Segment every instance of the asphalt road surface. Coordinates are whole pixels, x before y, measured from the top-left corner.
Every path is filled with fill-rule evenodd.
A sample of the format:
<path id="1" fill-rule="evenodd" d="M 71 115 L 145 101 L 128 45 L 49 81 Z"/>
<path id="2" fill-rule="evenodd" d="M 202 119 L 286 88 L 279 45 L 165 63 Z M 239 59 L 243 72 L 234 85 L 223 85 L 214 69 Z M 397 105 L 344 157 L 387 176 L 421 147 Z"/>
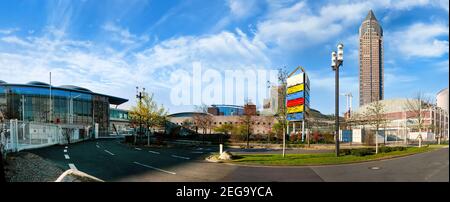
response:
<path id="1" fill-rule="evenodd" d="M 62 146 L 54 146 L 30 151 L 58 164 L 63 169 L 75 168 L 106 181 L 131 181 L 135 182 L 148 181 L 164 182 L 169 181 L 207 182 L 211 181 L 242 182 L 250 182 L 259 181 L 263 182 L 288 181 L 316 182 L 327 181 L 374 181 L 378 182 L 391 181 L 400 181 L 404 182 L 411 181 L 417 182 L 430 181 L 449 181 L 449 161 L 448 148 L 435 151 L 387 160 L 343 165 L 327 166 L 280 167 L 248 166 L 209 162 L 202 160 L 212 152 L 217 152 L 218 148 L 214 147 L 153 148 L 140 148 L 123 144 L 116 140 L 104 140 L 88 141 L 69 145 L 68 147 Z"/>

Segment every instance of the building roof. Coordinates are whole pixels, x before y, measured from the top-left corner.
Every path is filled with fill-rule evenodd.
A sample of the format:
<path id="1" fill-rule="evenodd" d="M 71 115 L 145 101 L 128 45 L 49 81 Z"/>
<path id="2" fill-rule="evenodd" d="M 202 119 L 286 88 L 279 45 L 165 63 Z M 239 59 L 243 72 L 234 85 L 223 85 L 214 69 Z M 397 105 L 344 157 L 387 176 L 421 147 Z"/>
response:
<path id="1" fill-rule="evenodd" d="M 88 89 L 81 87 L 69 85 L 65 85 L 56 87 L 57 86 L 52 86 L 46 83 L 37 81 L 32 81 L 25 84 L 12 84 L 4 82 L 0 82 L 0 85 L 5 86 L 13 86 L 30 87 L 47 88 L 51 87 L 53 89 L 63 90 L 68 91 L 84 93 L 87 93 L 92 95 L 96 95 L 108 97 L 109 103 L 115 105 L 119 105 L 124 103 L 128 101 L 128 99 L 121 98 L 113 96 L 97 93 L 93 92 Z"/>
<path id="2" fill-rule="evenodd" d="M 181 112 L 177 113 L 174 113 L 167 116 L 170 117 L 192 117 L 198 114 L 199 115 L 203 114 L 204 115 L 208 114 L 210 113 L 196 112 Z"/>
<path id="3" fill-rule="evenodd" d="M 442 93 L 448 93 L 449 89 L 450 88 L 445 88 L 441 90 L 436 94 L 438 95 Z M 1 80 L 0 82 L 1 84 Z"/>
<path id="4" fill-rule="evenodd" d="M 235 108 L 239 108 L 243 109 L 243 106 L 235 105 L 220 104 L 214 104 L 210 106 L 215 107 L 220 107 Z"/>
<path id="5" fill-rule="evenodd" d="M 372 10 L 373 9 L 371 9 L 366 17 L 364 21 L 368 20 L 372 20 L 377 21 L 377 20 Z"/>
<path id="6" fill-rule="evenodd" d="M 63 85 L 59 87 L 63 88 L 77 90 L 89 92 L 93 92 L 92 91 L 86 88 L 81 87 L 72 85 Z"/>
<path id="7" fill-rule="evenodd" d="M 407 107 L 408 99 L 404 98 L 398 98 L 396 99 L 390 99 L 380 100 L 379 102 L 383 104 L 384 106 L 384 111 L 387 113 L 400 112 L 407 111 Z M 371 104 L 368 104 L 361 106 L 356 110 L 355 109 L 355 113 L 364 113 L 370 105 Z M 418 102 L 418 100 L 411 100 L 411 102 Z"/>
<path id="8" fill-rule="evenodd" d="M 378 35 L 383 36 L 383 30 L 381 26 L 377 20 L 372 10 L 371 9 L 363 22 L 360 27 L 359 31 L 359 35 L 360 37 L 369 30 L 373 30 L 374 32 L 380 34 Z M 372 29 L 367 29 L 369 28 L 374 28 Z M 368 21 L 369 21 L 369 23 L 365 22 Z"/>

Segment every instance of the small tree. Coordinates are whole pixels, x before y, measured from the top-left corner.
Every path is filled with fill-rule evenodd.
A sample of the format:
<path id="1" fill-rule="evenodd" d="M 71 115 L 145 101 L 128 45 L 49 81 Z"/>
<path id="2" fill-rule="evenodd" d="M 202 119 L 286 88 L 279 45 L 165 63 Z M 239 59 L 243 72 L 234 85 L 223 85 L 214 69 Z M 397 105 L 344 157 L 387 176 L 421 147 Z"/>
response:
<path id="1" fill-rule="evenodd" d="M 202 129 L 202 141 L 204 144 L 204 138 L 207 132 L 207 130 L 211 128 L 213 118 L 211 114 L 207 113 L 207 106 L 203 104 L 204 105 L 198 106 L 196 106 L 196 111 L 199 113 L 196 113 L 193 117 L 195 126 L 200 129 Z"/>
<path id="2" fill-rule="evenodd" d="M 279 139 L 283 138 L 283 136 L 284 128 L 282 124 L 278 122 L 277 121 L 274 125 L 273 123 L 272 130 L 275 134 L 277 139 Z"/>
<path id="3" fill-rule="evenodd" d="M 287 91 L 286 93 L 287 83 L 288 72 L 285 66 L 284 68 L 280 68 L 278 72 L 278 82 L 280 86 L 277 90 L 278 90 L 278 99 L 280 102 L 278 112 L 275 116 L 278 121 L 278 122 L 282 128 L 282 138 L 284 139 L 286 135 L 286 128 L 288 124 L 287 117 L 287 108 L 285 102 L 286 104 L 286 97 Z M 285 142 L 284 140 L 283 143 L 283 158 L 285 155 Z"/>
<path id="4" fill-rule="evenodd" d="M 67 141 L 67 144 L 70 144 L 71 136 L 72 132 L 73 134 L 73 129 L 69 128 L 65 128 L 67 129 L 63 130 L 63 134 Z"/>
<path id="5" fill-rule="evenodd" d="M 214 128 L 214 132 L 215 131 L 222 134 L 220 137 L 220 144 L 223 144 L 223 136 L 227 136 L 228 134 L 232 132 L 233 128 L 233 125 L 228 123 L 226 123 L 224 124 Z"/>
<path id="6" fill-rule="evenodd" d="M 240 116 L 240 121 L 245 128 L 244 134 L 245 132 L 247 145 L 246 147 L 249 148 L 249 142 L 250 136 L 253 130 L 253 123 L 254 121 L 253 116 L 247 114 Z"/>
<path id="7" fill-rule="evenodd" d="M 378 153 L 378 134 L 380 126 L 382 126 L 386 121 L 385 108 L 384 104 L 379 101 L 375 101 L 375 102 L 370 103 L 365 112 L 365 117 L 367 121 L 367 123 L 373 126 L 376 130 L 375 139 L 376 149 L 376 153 Z"/>
<path id="8" fill-rule="evenodd" d="M 429 108 L 431 105 L 430 99 L 419 92 L 413 99 L 407 99 L 406 105 L 405 108 L 410 116 L 407 118 L 415 118 L 417 123 L 415 126 L 418 130 L 419 134 L 418 139 L 419 137 L 419 147 L 421 147 L 421 143 L 422 139 L 421 134 L 422 130 L 425 129 L 424 118 L 424 113 L 425 109 Z"/>
<path id="9" fill-rule="evenodd" d="M 150 134 L 146 133 L 151 129 L 154 129 L 154 127 L 159 126 L 164 126 L 166 121 L 167 112 L 163 105 L 158 106 L 153 98 L 153 92 L 150 96 L 148 93 L 144 93 L 144 95 L 141 101 L 137 101 L 137 105 L 132 107 L 130 111 L 130 118 L 133 125 L 139 125 L 140 130 L 145 129 L 147 130 L 143 132 L 148 134 L 148 145 L 150 142 Z M 142 136 L 142 130 L 140 134 Z"/>

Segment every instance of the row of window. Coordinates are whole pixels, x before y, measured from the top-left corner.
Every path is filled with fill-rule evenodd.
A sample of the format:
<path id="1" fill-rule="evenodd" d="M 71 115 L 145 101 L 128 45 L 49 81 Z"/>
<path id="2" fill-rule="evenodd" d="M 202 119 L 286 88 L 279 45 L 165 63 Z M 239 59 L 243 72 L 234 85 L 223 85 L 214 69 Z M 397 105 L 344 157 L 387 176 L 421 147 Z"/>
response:
<path id="1" fill-rule="evenodd" d="M 233 124 L 233 122 L 210 122 L 210 124 L 218 125 L 227 124 L 227 123 L 229 124 Z M 267 122 L 252 122 L 252 123 L 250 124 L 255 125 L 255 124 L 256 123 L 256 125 L 266 125 L 266 123 Z M 184 125 L 184 124 L 182 121 L 181 123 L 179 122 L 175 124 L 180 125 Z M 243 122 L 234 122 L 234 124 L 243 124 Z M 273 124 L 269 122 L 270 123 L 267 123 L 268 126 L 269 124 L 269 126 Z M 191 123 L 189 124 L 193 124 L 195 123 Z"/>

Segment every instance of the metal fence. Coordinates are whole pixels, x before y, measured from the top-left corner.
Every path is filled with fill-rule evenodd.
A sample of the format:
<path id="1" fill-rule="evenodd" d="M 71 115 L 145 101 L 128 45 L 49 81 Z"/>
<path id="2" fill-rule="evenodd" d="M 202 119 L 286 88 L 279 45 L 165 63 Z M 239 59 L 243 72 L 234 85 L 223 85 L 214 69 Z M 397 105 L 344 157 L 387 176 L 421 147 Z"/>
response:
<path id="1" fill-rule="evenodd" d="M 0 136 L 0 141 L 2 152 L 8 153 L 9 152 L 15 152 L 27 149 L 31 149 L 44 147 L 59 144 L 65 144 L 70 141 L 71 143 L 89 139 L 91 136 L 89 132 L 90 130 L 84 126 L 78 125 L 65 125 L 45 123 L 26 122 L 15 120 L 8 120 L 1 124 L 0 127 L 2 128 Z"/>

